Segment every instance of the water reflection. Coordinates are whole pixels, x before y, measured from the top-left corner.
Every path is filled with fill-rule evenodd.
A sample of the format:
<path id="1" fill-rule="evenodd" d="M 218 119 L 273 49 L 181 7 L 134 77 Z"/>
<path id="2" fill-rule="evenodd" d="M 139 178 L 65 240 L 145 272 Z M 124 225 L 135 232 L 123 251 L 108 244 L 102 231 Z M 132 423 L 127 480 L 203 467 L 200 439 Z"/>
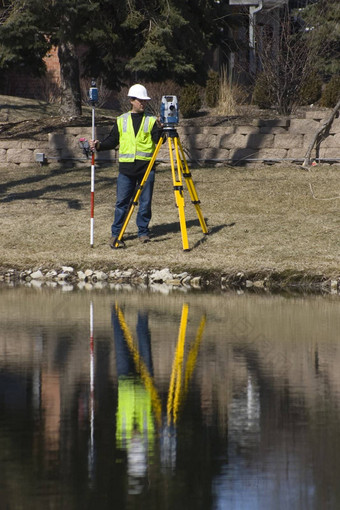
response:
<path id="1" fill-rule="evenodd" d="M 5 508 L 93 508 L 206 509 L 339 508 L 340 496 L 337 476 L 340 466 L 338 433 L 340 422 L 339 336 L 340 320 L 338 297 L 285 298 L 281 296 L 219 295 L 197 294 L 160 296 L 156 294 L 123 292 L 73 293 L 31 289 L 0 289 L 0 465 L 2 476 L 0 487 L 1 505 Z"/>
<path id="2" fill-rule="evenodd" d="M 174 469 L 176 464 L 176 451 L 177 447 L 176 428 L 180 409 L 184 402 L 195 365 L 204 327 L 205 318 L 203 317 L 194 343 L 190 350 L 186 362 L 185 357 L 186 330 L 189 308 L 187 304 L 183 305 L 177 344 L 174 357 L 168 394 L 165 417 L 162 408 L 162 400 L 155 384 L 151 346 L 151 337 L 147 313 L 138 311 L 136 334 L 138 341 L 134 342 L 132 334 L 126 322 L 122 309 L 116 304 L 112 311 L 112 321 L 114 333 L 116 356 L 116 365 L 118 380 L 118 406 L 116 418 L 116 436 L 118 448 L 127 450 L 127 469 L 129 480 L 128 494 L 136 494 L 142 492 L 143 485 L 147 482 L 146 476 L 149 464 L 154 460 L 156 435 L 161 438 L 160 452 L 161 466 L 163 470 L 167 468 Z"/>
<path id="3" fill-rule="evenodd" d="M 142 492 L 143 482 L 146 478 L 148 466 L 148 459 L 153 455 L 155 436 L 155 422 L 159 427 L 161 419 L 161 402 L 153 378 L 153 366 L 151 348 L 151 339 L 147 314 L 139 312 L 136 330 L 138 342 L 135 346 L 132 335 L 126 323 L 122 310 L 116 305 L 112 312 L 112 317 L 116 354 L 116 364 L 118 380 L 118 401 L 116 419 L 116 441 L 118 448 L 127 450 L 127 470 L 129 482 L 128 493 L 133 494 Z"/>

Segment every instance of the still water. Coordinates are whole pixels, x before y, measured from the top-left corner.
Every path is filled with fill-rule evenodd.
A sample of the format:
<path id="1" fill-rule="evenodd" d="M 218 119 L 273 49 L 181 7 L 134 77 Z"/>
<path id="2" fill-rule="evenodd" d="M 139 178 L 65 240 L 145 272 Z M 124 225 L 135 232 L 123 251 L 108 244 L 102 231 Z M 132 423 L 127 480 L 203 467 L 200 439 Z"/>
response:
<path id="1" fill-rule="evenodd" d="M 223 510 L 340 509 L 340 341 L 340 296 L 290 296 L 172 291 L 167 295 L 158 292 L 118 290 L 64 292 L 56 289 L 14 288 L 2 287 L 0 294 L 0 508 L 9 510 L 72 509 Z"/>

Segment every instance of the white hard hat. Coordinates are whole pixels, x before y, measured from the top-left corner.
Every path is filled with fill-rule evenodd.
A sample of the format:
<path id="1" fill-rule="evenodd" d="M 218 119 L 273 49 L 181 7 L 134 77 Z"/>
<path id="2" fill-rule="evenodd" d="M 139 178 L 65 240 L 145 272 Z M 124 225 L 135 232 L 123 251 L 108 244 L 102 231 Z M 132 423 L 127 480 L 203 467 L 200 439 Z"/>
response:
<path id="1" fill-rule="evenodd" d="M 128 92 L 128 97 L 132 97 L 143 100 L 149 100 L 152 98 L 148 97 L 148 96 L 146 88 L 142 85 L 140 84 L 136 84 L 132 86 L 131 86 Z"/>

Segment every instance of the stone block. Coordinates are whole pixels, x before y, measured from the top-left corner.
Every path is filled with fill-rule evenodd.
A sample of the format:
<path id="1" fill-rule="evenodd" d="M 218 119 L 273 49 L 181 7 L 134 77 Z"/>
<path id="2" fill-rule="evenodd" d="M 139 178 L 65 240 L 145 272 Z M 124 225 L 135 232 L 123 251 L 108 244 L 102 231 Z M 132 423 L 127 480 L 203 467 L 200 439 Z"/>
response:
<path id="1" fill-rule="evenodd" d="M 82 158 L 85 156 L 80 152 L 82 151 L 76 151 L 73 149 L 69 147 L 65 147 L 61 149 L 61 157 L 62 161 L 64 159 Z"/>
<path id="2" fill-rule="evenodd" d="M 287 127 L 279 126 L 264 126 L 258 128 L 260 134 L 279 134 L 277 135 L 287 134 Z"/>
<path id="3" fill-rule="evenodd" d="M 291 148 L 287 150 L 289 151 L 288 152 L 287 156 L 290 160 L 291 159 L 303 160 L 306 154 L 307 149 L 305 148 Z M 313 159 L 315 156 L 315 149 L 313 149 L 311 156 Z"/>
<path id="4" fill-rule="evenodd" d="M 230 153 L 229 149 L 228 149 L 207 148 L 202 151 L 201 158 L 204 160 L 208 161 L 217 160 L 221 160 L 225 161 L 229 160 Z"/>
<path id="5" fill-rule="evenodd" d="M 191 146 L 196 148 L 199 149 L 203 149 L 209 147 L 214 147 L 218 146 L 218 144 L 217 135 L 197 134 L 196 135 L 192 135 L 190 138 L 190 142 Z"/>
<path id="6" fill-rule="evenodd" d="M 235 133 L 236 129 L 236 126 L 207 126 L 202 128 L 202 133 L 213 135 L 217 135 L 219 137 L 226 134 L 231 134 Z"/>
<path id="7" fill-rule="evenodd" d="M 313 119 L 317 121 L 324 120 L 322 119 L 327 119 L 331 113 L 331 110 L 319 110 L 321 111 L 314 110 L 316 111 L 311 110 L 307 110 L 305 114 L 305 118 L 308 119 Z"/>
<path id="8" fill-rule="evenodd" d="M 239 148 L 246 147 L 246 143 L 247 139 L 246 135 L 234 134 L 230 135 L 223 135 L 220 140 L 220 146 L 221 148 L 234 149 Z"/>
<path id="9" fill-rule="evenodd" d="M 8 149 L 7 152 L 7 162 L 11 163 L 15 163 L 19 164 L 24 163 L 31 163 L 35 161 L 33 150 L 25 149 Z"/>
<path id="10" fill-rule="evenodd" d="M 259 132 L 260 128 L 257 126 L 246 125 L 242 126 L 236 126 L 235 129 L 235 134 L 248 135 L 259 134 L 260 130 Z"/>
<path id="11" fill-rule="evenodd" d="M 251 148 L 259 149 L 262 148 L 270 148 L 274 146 L 274 139 L 275 135 L 255 134 L 250 134 L 246 136 L 246 142 L 245 146 Z"/>
<path id="12" fill-rule="evenodd" d="M 188 161 L 197 161 L 202 160 L 204 151 L 203 149 L 191 148 L 189 150 L 185 152 L 185 156 Z"/>
<path id="13" fill-rule="evenodd" d="M 330 128 L 330 134 L 335 134 L 340 133 L 340 118 L 335 118 Z"/>
<path id="14" fill-rule="evenodd" d="M 79 140 L 79 138 L 81 137 L 65 136 L 65 146 L 72 149 L 82 151 Z"/>
<path id="15" fill-rule="evenodd" d="M 92 137 L 92 131 L 91 127 L 81 127 L 78 132 L 78 133 L 74 135 L 77 139 L 81 138 L 85 138 L 89 141 Z M 95 138 L 99 138 L 99 136 L 98 136 Z"/>
<path id="16" fill-rule="evenodd" d="M 246 162 L 248 160 L 257 159 L 257 157 L 258 151 L 253 149 L 247 148 L 240 148 L 236 149 L 232 149 L 230 152 L 229 157 L 232 161 L 241 163 L 242 161 Z"/>
<path id="17" fill-rule="evenodd" d="M 6 161 L 7 154 L 7 150 L 5 149 L 0 149 L 0 157 L 2 161 Z"/>
<path id="18" fill-rule="evenodd" d="M 21 143 L 21 147 L 24 149 L 30 149 L 34 150 L 38 148 L 39 148 L 39 151 L 37 152 L 45 152 L 48 150 L 49 146 L 48 141 L 44 142 L 39 141 L 35 140 L 23 140 Z"/>
<path id="19" fill-rule="evenodd" d="M 264 148 L 257 151 L 257 156 L 256 156 L 258 159 L 269 160 L 273 161 L 278 160 L 286 159 L 287 157 L 287 153 L 288 153 L 287 149 Z"/>
<path id="20" fill-rule="evenodd" d="M 88 127 L 78 126 L 71 126 L 69 127 L 65 127 L 64 130 L 64 134 L 67 136 L 73 136 L 78 137 L 76 136 L 81 136 L 80 133 L 81 133 Z"/>
<path id="21" fill-rule="evenodd" d="M 193 126 L 186 126 L 182 127 L 178 127 L 177 130 L 178 134 L 180 138 L 183 136 L 202 133 L 201 132 L 201 130 L 199 127 Z"/>
<path id="22" fill-rule="evenodd" d="M 331 135 L 331 134 L 324 139 L 323 139 L 320 145 L 320 147 L 325 148 L 338 148 L 340 153 L 340 135 Z"/>
<path id="23" fill-rule="evenodd" d="M 48 140 L 50 149 L 62 149 L 65 145 L 65 136 L 64 134 L 54 133 L 49 133 L 48 136 Z"/>
<path id="24" fill-rule="evenodd" d="M 0 140 L 0 149 L 17 149 L 21 148 L 22 145 L 22 141 L 16 140 Z"/>
<path id="25" fill-rule="evenodd" d="M 255 119 L 251 122 L 253 126 L 264 127 L 289 127 L 290 123 L 290 119 L 286 118 L 279 118 L 275 119 Z"/>
<path id="26" fill-rule="evenodd" d="M 321 146 L 319 152 L 319 156 L 320 158 L 331 159 L 336 159 L 340 161 L 340 148 L 336 148 L 332 147 L 328 148 L 325 148 Z"/>
<path id="27" fill-rule="evenodd" d="M 317 129 L 318 129 L 320 125 L 319 121 L 312 119 L 291 119 L 289 130 L 289 134 L 293 133 L 304 134 L 312 133 L 314 134 Z"/>
<path id="28" fill-rule="evenodd" d="M 32 168 L 32 162 L 20 162 L 20 163 L 15 165 L 15 166 L 19 166 L 21 169 L 24 168 Z"/>
<path id="29" fill-rule="evenodd" d="M 62 160 L 61 159 L 61 155 L 62 149 L 49 149 L 46 154 L 47 159 L 52 159 L 58 161 Z"/>
<path id="30" fill-rule="evenodd" d="M 291 134 L 284 134 L 286 135 L 275 136 L 274 145 L 275 148 L 282 148 L 286 149 L 295 148 L 293 147 L 298 148 L 303 146 L 303 135 Z"/>

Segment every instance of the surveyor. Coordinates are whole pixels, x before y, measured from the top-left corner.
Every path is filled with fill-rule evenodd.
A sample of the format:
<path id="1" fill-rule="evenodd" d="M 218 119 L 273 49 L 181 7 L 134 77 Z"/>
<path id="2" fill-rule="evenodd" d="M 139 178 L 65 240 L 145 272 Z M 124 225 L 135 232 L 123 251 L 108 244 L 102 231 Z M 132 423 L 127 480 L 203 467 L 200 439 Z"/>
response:
<path id="1" fill-rule="evenodd" d="M 140 184 L 147 169 L 158 142 L 162 134 L 162 126 L 156 117 L 147 113 L 145 109 L 150 98 L 145 87 L 140 84 L 134 84 L 128 91 L 131 107 L 130 111 L 119 116 L 113 126 L 109 135 L 101 141 L 97 140 L 90 140 L 90 150 L 102 151 L 114 149 L 119 145 L 119 170 L 117 181 L 116 203 L 113 223 L 111 229 L 112 236 L 110 242 L 111 248 L 124 247 L 124 241 L 117 239 L 122 227 L 132 199 L 135 193 L 136 186 Z M 139 240 L 143 243 L 150 241 L 150 234 L 149 225 L 152 213 L 151 206 L 155 175 L 155 171 L 153 167 L 144 185 L 139 201 L 139 207 L 136 220 Z"/>

